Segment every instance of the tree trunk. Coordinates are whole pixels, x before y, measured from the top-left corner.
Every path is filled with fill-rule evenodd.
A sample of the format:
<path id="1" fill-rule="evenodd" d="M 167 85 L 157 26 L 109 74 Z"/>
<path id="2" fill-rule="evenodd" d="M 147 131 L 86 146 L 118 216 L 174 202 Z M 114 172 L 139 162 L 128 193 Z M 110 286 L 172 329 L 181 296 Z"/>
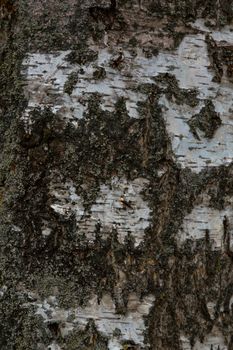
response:
<path id="1" fill-rule="evenodd" d="M 233 2 L 229 0 L 122 0 L 116 1 L 0 0 L 0 115 L 0 212 L 0 350 L 98 350 L 144 349 L 163 350 L 233 350 L 233 130 L 232 114 L 233 110 Z"/>

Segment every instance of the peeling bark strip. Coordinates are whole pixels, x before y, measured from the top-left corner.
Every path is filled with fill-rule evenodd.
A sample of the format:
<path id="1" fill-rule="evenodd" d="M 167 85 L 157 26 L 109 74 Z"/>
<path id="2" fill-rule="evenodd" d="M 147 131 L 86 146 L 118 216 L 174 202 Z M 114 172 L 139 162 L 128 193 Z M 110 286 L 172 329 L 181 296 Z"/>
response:
<path id="1" fill-rule="evenodd" d="M 233 345 L 233 110 L 233 0 L 83 0 L 0 0 L 0 142 L 0 350 L 233 350 Z"/>

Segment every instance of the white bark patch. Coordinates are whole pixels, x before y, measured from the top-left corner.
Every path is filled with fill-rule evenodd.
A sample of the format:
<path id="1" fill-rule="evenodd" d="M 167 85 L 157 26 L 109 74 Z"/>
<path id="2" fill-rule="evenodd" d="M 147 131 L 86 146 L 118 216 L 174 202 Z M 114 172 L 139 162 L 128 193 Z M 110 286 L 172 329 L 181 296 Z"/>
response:
<path id="1" fill-rule="evenodd" d="M 169 72 L 173 66 L 174 73 L 181 84 L 181 87 L 188 88 L 199 87 L 201 92 L 205 97 L 209 96 L 208 87 L 203 90 L 203 86 L 210 84 L 212 77 L 207 68 L 209 62 L 207 55 L 206 46 L 203 44 L 204 36 L 187 36 L 181 44 L 179 49 L 173 53 L 161 52 L 157 57 L 145 58 L 140 49 L 138 49 L 137 56 L 133 56 L 127 51 L 123 51 L 123 69 L 111 68 L 110 61 L 119 57 L 120 53 L 114 53 L 108 48 L 99 50 L 99 55 L 97 60 L 87 66 L 73 65 L 69 64 L 65 59 L 70 51 L 62 51 L 54 53 L 42 54 L 29 54 L 23 65 L 26 79 L 27 81 L 26 94 L 29 98 L 29 102 L 25 117 L 29 111 L 38 106 L 42 107 L 47 106 L 51 107 L 54 112 L 60 112 L 69 120 L 75 120 L 83 117 L 83 113 L 86 109 L 86 102 L 92 93 L 100 93 L 103 97 L 102 109 L 113 111 L 115 103 L 119 97 L 125 97 L 128 112 L 131 117 L 139 117 L 137 110 L 137 101 L 144 98 L 143 94 L 131 90 L 141 83 L 153 83 L 153 77 L 160 73 Z M 71 95 L 64 93 L 64 85 L 70 73 L 79 69 L 84 68 L 84 74 L 79 74 L 79 79 Z M 106 76 L 103 80 L 97 81 L 93 78 L 93 74 L 97 66 L 104 67 L 106 71 Z M 199 44 L 198 48 L 194 48 Z"/>
<path id="2" fill-rule="evenodd" d="M 25 94 L 28 99 L 28 104 L 24 117 L 30 125 L 29 112 L 36 107 L 44 108 L 45 106 L 50 107 L 54 113 L 55 113 L 62 109 L 67 108 L 67 118 L 69 118 L 70 100 L 69 96 L 63 93 L 63 86 L 71 69 L 65 60 L 65 58 L 69 51 L 65 51 L 61 52 L 57 52 L 53 54 L 38 54 L 40 53 L 29 54 L 23 63 L 23 70 L 27 82 L 27 86 L 25 89 Z"/>
<path id="3" fill-rule="evenodd" d="M 188 239 L 197 240 L 205 238 L 206 230 L 209 230 L 209 235 L 211 240 L 213 244 L 212 246 L 214 250 L 224 249 L 224 244 L 223 240 L 224 236 L 224 227 L 223 223 L 224 219 L 224 216 L 226 216 L 229 222 L 230 236 L 230 245 L 232 248 L 233 242 L 233 212 L 232 207 L 227 207 L 223 210 L 219 210 L 215 209 L 209 207 L 204 204 L 201 204 L 194 207 L 190 214 L 185 217 L 178 236 L 180 243 L 182 243 Z"/>
<path id="4" fill-rule="evenodd" d="M 148 180 L 141 178 L 136 179 L 132 182 L 128 181 L 124 178 L 120 178 L 114 177 L 109 185 L 102 184 L 96 201 L 92 206 L 89 212 L 85 211 L 81 197 L 76 194 L 76 190 L 71 182 L 64 185 L 51 185 L 51 195 L 56 198 L 51 206 L 57 213 L 68 217 L 74 213 L 77 221 L 77 230 L 78 234 L 85 235 L 88 240 L 92 242 L 95 238 L 96 224 L 101 225 L 101 232 L 104 238 L 108 237 L 114 227 L 117 229 L 119 241 L 123 244 L 128 232 L 135 238 L 135 245 L 139 245 L 143 241 L 145 229 L 150 225 L 150 219 L 151 211 L 146 202 L 143 198 L 141 193 L 148 183 Z"/>
<path id="5" fill-rule="evenodd" d="M 168 131 L 171 136 L 173 150 L 176 155 L 178 162 L 184 167 L 189 167 L 195 172 L 200 172 L 203 168 L 212 166 L 227 165 L 233 161 L 233 144 L 232 137 L 233 133 L 232 108 L 232 88 L 220 89 L 220 91 L 213 102 L 215 106 L 215 110 L 220 113 L 222 124 L 216 131 L 212 139 L 207 139 L 203 136 L 200 137 L 200 140 L 196 139 L 191 131 L 187 122 L 191 119 L 192 115 L 199 113 L 202 106 L 202 103 L 196 108 L 190 108 L 189 106 L 181 105 L 179 106 L 174 103 L 168 102 L 165 98 L 161 99 L 162 102 L 167 108 L 164 113 Z"/>
<path id="6" fill-rule="evenodd" d="M 128 313 L 124 316 L 115 313 L 115 305 L 113 301 L 110 296 L 106 295 L 103 298 L 99 306 L 96 297 L 91 300 L 88 305 L 84 310 L 80 308 L 76 310 L 76 321 L 81 325 L 85 326 L 89 318 L 93 318 L 94 319 L 98 329 L 101 332 L 105 335 L 112 338 L 112 342 L 114 339 L 113 333 L 115 329 L 119 329 L 121 332 L 121 334 L 117 340 L 132 340 L 137 344 L 143 346 L 144 340 L 144 334 L 145 328 L 144 321 L 143 317 L 148 315 L 150 309 L 154 301 L 154 297 L 152 296 L 145 297 L 143 301 L 139 301 L 138 297 L 131 293 L 128 303 L 127 307 Z M 108 349 L 114 349 L 113 347 L 111 348 Z M 115 344 L 116 347 L 116 341 Z"/>
<path id="7" fill-rule="evenodd" d="M 79 307 L 75 309 L 63 310 L 65 309 L 60 309 L 55 299 L 53 302 L 46 300 L 40 303 L 36 302 L 29 304 L 36 306 L 37 310 L 36 314 L 41 315 L 45 322 L 55 322 L 59 323 L 62 337 L 66 337 L 70 331 L 76 328 L 84 330 L 89 320 L 93 319 L 99 332 L 101 333 L 109 339 L 108 348 L 110 350 L 119 350 L 122 348 L 121 341 L 132 341 L 144 348 L 144 338 L 145 324 L 144 319 L 149 313 L 154 301 L 154 297 L 152 295 L 145 297 L 141 302 L 135 294 L 130 294 L 128 299 L 127 312 L 125 315 L 116 314 L 116 311 L 114 302 L 110 296 L 106 294 L 98 304 L 97 296 L 93 296 L 85 307 Z M 72 321 L 67 320 L 72 316 Z M 117 336 L 115 332 L 113 332 L 117 330 Z"/>
<path id="8" fill-rule="evenodd" d="M 47 54 L 29 54 L 27 59 L 24 62 L 24 71 L 27 82 L 27 86 L 25 92 L 29 99 L 28 107 L 23 118 L 29 122 L 29 112 L 36 107 L 51 107 L 52 111 L 75 123 L 77 119 L 83 118 L 83 114 L 87 107 L 87 99 L 94 93 L 98 93 L 102 95 L 102 109 L 110 111 L 114 111 L 114 105 L 119 97 L 125 97 L 128 112 L 131 117 L 138 117 L 137 108 L 137 103 L 138 99 L 143 98 L 143 95 L 132 91 L 131 88 L 138 84 L 137 77 L 132 77 L 129 69 L 131 64 L 132 57 L 126 51 L 125 55 L 126 65 L 125 69 L 121 72 L 117 69 L 111 68 L 110 63 L 111 59 L 117 58 L 118 54 L 114 55 L 107 49 L 100 50 L 98 59 L 92 64 L 86 66 L 74 65 L 68 63 L 65 58 L 70 51 L 64 51 Z M 73 90 L 70 96 L 64 92 L 64 85 L 71 73 L 80 69 L 84 68 L 84 74 L 78 74 L 78 81 Z M 94 79 L 93 74 L 97 67 L 104 67 L 106 71 L 106 78 L 99 80 Z"/>
<path id="9" fill-rule="evenodd" d="M 113 337 L 113 339 L 110 339 L 108 343 L 108 349 L 111 350 L 117 350 L 122 349 L 122 348 L 121 344 L 119 340 Z"/>
<path id="10" fill-rule="evenodd" d="M 208 68 L 210 64 L 205 39 L 205 34 L 186 35 L 178 49 L 173 52 L 160 52 L 158 56 L 150 58 L 145 58 L 141 49 L 137 48 L 137 57 L 132 56 L 127 50 L 123 51 L 122 69 L 112 68 L 109 62 L 120 54 L 113 51 L 110 47 L 100 49 L 97 60 L 85 66 L 69 64 L 65 59 L 69 51 L 63 51 L 45 54 L 31 53 L 24 62 L 24 72 L 27 83 L 25 93 L 29 99 L 28 106 L 25 112 L 24 119 L 30 125 L 29 112 L 36 107 L 42 107 L 49 106 L 56 113 L 66 120 L 71 121 L 76 125 L 78 119 L 83 118 L 83 114 L 87 108 L 87 101 L 91 94 L 96 92 L 102 95 L 102 110 L 114 111 L 114 105 L 119 97 L 125 97 L 128 112 L 131 117 L 138 118 L 137 102 L 146 98 L 134 89 L 139 83 L 154 83 L 152 78 L 161 73 L 172 72 L 178 80 L 181 88 L 189 89 L 194 87 L 198 90 L 200 99 L 213 98 L 216 111 L 220 113 L 222 123 L 211 140 L 204 138 L 197 140 L 190 131 L 187 122 L 193 113 L 200 110 L 202 103 L 194 110 L 184 105 L 180 106 L 169 102 L 162 98 L 160 102 L 168 108 L 165 114 L 168 130 L 172 138 L 172 145 L 178 161 L 184 167 L 189 167 L 194 171 L 198 172 L 207 166 L 218 166 L 222 164 L 227 164 L 233 160 L 233 126 L 232 113 L 233 107 L 232 86 L 224 76 L 221 84 L 212 82 L 213 74 Z M 232 33 L 228 26 L 219 31 L 212 32 L 206 28 L 203 28 L 217 41 L 225 40 L 226 43 L 233 44 Z M 84 68 L 84 74 L 79 74 L 78 81 L 70 96 L 64 92 L 64 85 L 71 73 L 80 69 Z M 106 76 L 101 80 L 94 80 L 93 74 L 97 66 L 106 69 Z M 203 27 L 203 23 L 197 21 L 195 27 Z"/>
<path id="11" fill-rule="evenodd" d="M 215 40 L 219 42 L 224 41 L 228 43 L 229 44 L 233 44 L 232 27 L 228 25 L 224 26 L 221 30 L 217 31 L 213 31 L 208 27 L 205 24 L 205 20 L 203 19 L 198 19 L 192 24 L 191 25 L 192 27 L 200 30 L 203 32 L 210 33 L 214 39 Z"/>
<path id="12" fill-rule="evenodd" d="M 194 346 L 195 347 L 191 347 L 189 340 L 184 336 L 181 337 L 182 350 L 213 350 L 227 350 L 227 344 L 226 340 L 220 331 L 217 327 L 214 327 L 209 335 L 206 336 L 203 342 L 197 341 Z"/>
<path id="13" fill-rule="evenodd" d="M 229 164 L 233 159 L 233 144 L 232 140 L 233 130 L 232 112 L 233 108 L 233 102 L 232 85 L 224 76 L 220 85 L 212 81 L 213 77 L 211 72 L 208 68 L 210 64 L 204 34 L 186 36 L 178 49 L 178 67 L 175 71 L 175 75 L 180 82 L 180 86 L 186 88 L 198 88 L 200 99 L 211 98 L 215 106 L 216 112 L 220 113 L 222 124 L 215 133 L 213 139 L 207 139 L 202 137 L 198 141 L 191 132 L 187 123 L 191 116 L 199 112 L 202 106 L 202 102 L 196 109 L 192 109 L 188 106 L 183 105 L 179 106 L 164 99 L 160 102 L 167 107 L 165 115 L 168 130 L 171 135 L 173 149 L 177 157 L 179 163 L 184 167 L 188 167 L 196 172 L 200 172 L 204 167 L 211 166 L 218 166 L 222 164 Z M 229 26 L 217 32 L 211 32 L 206 29 L 213 37 L 216 40 L 224 40 L 231 45 L 233 41 Z M 201 22 L 195 25 L 203 30 Z M 183 68 L 179 65 L 183 62 Z"/>
<path id="14" fill-rule="evenodd" d="M 205 166 L 218 166 L 222 164 L 229 164 L 233 159 L 233 144 L 232 140 L 233 130 L 232 111 L 233 107 L 232 92 L 232 85 L 223 76 L 223 82 L 219 84 L 212 82 L 213 75 L 208 68 L 210 64 L 204 34 L 186 36 L 178 49 L 178 56 L 175 61 L 174 66 L 176 66 L 174 73 L 180 82 L 180 86 L 184 88 L 198 88 L 200 99 L 212 98 L 216 112 L 220 113 L 222 124 L 216 131 L 213 139 L 207 139 L 203 137 L 199 140 L 194 137 L 187 123 L 194 114 L 198 113 L 203 105 L 202 101 L 197 108 L 193 109 L 188 106 L 182 105 L 177 105 L 168 101 L 164 98 L 161 99 L 161 104 L 165 105 L 167 109 L 164 114 L 168 130 L 171 135 L 173 149 L 177 157 L 179 163 L 184 167 L 188 167 L 196 172 L 200 172 Z M 210 34 L 217 40 L 223 39 L 232 41 L 232 33 L 226 28 L 221 32 L 214 32 Z M 231 40 L 229 39 L 231 34 Z"/>
<path id="15" fill-rule="evenodd" d="M 64 184 L 53 184 L 52 183 L 50 192 L 51 196 L 55 198 L 54 202 L 51 206 L 54 211 L 64 216 L 69 217 L 74 213 L 77 221 L 78 222 L 80 221 L 84 214 L 84 210 L 83 203 L 81 197 L 76 194 L 76 189 L 71 181 L 68 181 Z"/>

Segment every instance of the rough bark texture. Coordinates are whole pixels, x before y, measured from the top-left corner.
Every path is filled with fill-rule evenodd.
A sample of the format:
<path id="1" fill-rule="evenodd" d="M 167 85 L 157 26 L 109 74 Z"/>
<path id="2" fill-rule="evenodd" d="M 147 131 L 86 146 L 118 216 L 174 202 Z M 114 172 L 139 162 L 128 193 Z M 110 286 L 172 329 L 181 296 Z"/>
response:
<path id="1" fill-rule="evenodd" d="M 233 93 L 233 2 L 229 0 L 121 0 L 117 2 L 82 0 L 0 0 L 0 128 L 0 350 L 88 350 L 118 350 L 143 349 L 166 350 L 233 350 L 233 341 Z"/>

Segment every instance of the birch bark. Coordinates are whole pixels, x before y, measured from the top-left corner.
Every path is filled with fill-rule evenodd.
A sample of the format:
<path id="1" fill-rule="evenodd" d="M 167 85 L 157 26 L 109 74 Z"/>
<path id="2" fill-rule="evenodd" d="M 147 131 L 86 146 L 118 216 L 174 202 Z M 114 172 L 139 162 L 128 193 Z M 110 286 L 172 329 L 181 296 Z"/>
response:
<path id="1" fill-rule="evenodd" d="M 195 1 L 183 0 L 132 0 L 106 1 L 0 0 L 0 81 L 1 85 L 0 108 L 0 212 L 0 349 L 5 350 L 84 350 L 92 349 L 111 350 L 142 349 L 165 350 L 233 350 L 233 236 L 233 84 L 233 2 L 224 0 Z"/>

